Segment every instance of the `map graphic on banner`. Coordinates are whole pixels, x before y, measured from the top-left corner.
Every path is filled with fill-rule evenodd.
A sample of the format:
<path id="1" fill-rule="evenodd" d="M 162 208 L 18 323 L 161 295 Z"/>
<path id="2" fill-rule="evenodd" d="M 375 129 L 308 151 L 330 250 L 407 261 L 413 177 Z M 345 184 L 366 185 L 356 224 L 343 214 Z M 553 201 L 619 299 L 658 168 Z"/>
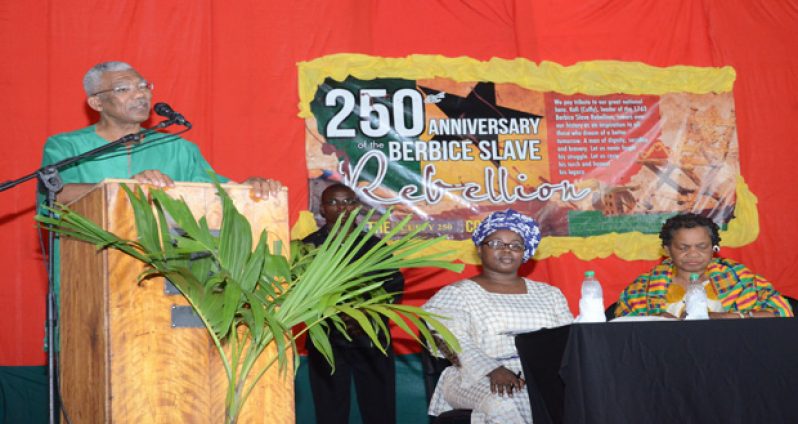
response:
<path id="1" fill-rule="evenodd" d="M 446 77 L 411 78 L 388 75 L 365 78 L 351 74 L 319 77 L 307 94 L 306 152 L 311 184 L 311 208 L 317 210 L 319 194 L 328 183 L 340 181 L 355 188 L 364 205 L 382 210 L 392 207 L 395 221 L 411 213 L 413 226 L 427 222 L 426 236 L 446 235 L 450 240 L 466 240 L 483 217 L 495 210 L 513 208 L 536 218 L 541 224 L 544 237 L 588 237 L 614 233 L 658 233 L 663 221 L 675 213 L 688 211 L 708 215 L 723 227 L 735 216 L 739 165 L 733 94 L 730 89 L 710 91 L 603 90 L 574 92 L 535 88 L 505 81 L 464 81 Z"/>

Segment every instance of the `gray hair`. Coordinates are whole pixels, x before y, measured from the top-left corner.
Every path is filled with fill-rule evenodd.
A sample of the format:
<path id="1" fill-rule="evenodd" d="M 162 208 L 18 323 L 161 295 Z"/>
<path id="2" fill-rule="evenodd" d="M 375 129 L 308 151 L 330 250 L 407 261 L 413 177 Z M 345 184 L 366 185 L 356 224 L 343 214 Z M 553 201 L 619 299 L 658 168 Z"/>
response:
<path id="1" fill-rule="evenodd" d="M 91 96 L 96 92 L 101 90 L 100 86 L 103 73 L 108 72 L 134 70 L 132 66 L 124 62 L 115 61 L 106 62 L 100 63 L 92 67 L 85 75 L 83 79 L 83 86 L 87 96 Z"/>

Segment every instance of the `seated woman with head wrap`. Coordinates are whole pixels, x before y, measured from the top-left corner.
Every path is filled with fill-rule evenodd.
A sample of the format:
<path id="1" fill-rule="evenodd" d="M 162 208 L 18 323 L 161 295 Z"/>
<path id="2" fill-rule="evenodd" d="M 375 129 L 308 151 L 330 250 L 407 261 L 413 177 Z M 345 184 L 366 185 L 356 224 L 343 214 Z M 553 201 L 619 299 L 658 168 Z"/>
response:
<path id="1" fill-rule="evenodd" d="M 640 276 L 620 294 L 620 299 L 614 312 L 616 316 L 662 316 L 672 318 L 683 318 L 686 312 L 685 295 L 692 274 L 697 274 L 699 282 L 704 285 L 708 300 L 709 318 L 748 318 L 786 316 L 793 316 L 790 306 L 765 278 L 754 273 L 744 265 L 732 260 L 714 256 L 719 252 L 720 238 L 717 225 L 705 216 L 689 213 L 672 217 L 665 222 L 660 233 L 663 247 L 668 257 L 648 273 Z"/>
<path id="2" fill-rule="evenodd" d="M 482 272 L 475 277 L 457 282 L 443 288 L 424 305 L 424 309 L 445 317 L 443 321 L 459 341 L 462 350 L 450 366 L 443 371 L 430 403 L 429 414 L 436 415 L 454 409 L 473 409 L 471 423 L 528 423 L 532 421 L 529 401 L 514 340 L 515 334 L 545 327 L 556 327 L 571 323 L 573 319 L 565 298 L 558 288 L 517 276 L 519 267 L 533 256 L 541 237 L 539 225 L 533 219 L 513 210 L 507 210 L 493 213 L 482 221 L 472 236 L 482 262 Z"/>

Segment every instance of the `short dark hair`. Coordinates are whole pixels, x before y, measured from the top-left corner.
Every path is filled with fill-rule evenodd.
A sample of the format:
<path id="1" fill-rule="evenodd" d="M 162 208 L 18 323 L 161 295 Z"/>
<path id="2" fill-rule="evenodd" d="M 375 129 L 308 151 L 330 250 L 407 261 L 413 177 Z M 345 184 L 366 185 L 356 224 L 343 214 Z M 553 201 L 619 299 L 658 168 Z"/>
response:
<path id="1" fill-rule="evenodd" d="M 351 192 L 355 194 L 356 194 L 352 188 L 342 183 L 335 183 L 326 187 L 323 191 L 320 197 L 322 199 L 323 199 L 325 195 L 334 191 L 341 190 Z"/>
<path id="2" fill-rule="evenodd" d="M 719 246 L 721 239 L 719 235 L 719 228 L 717 224 L 709 218 L 705 216 L 693 213 L 686 213 L 676 215 L 668 219 L 663 225 L 659 235 L 663 246 L 670 246 L 675 232 L 680 229 L 702 227 L 706 228 L 709 232 L 713 246 Z"/>

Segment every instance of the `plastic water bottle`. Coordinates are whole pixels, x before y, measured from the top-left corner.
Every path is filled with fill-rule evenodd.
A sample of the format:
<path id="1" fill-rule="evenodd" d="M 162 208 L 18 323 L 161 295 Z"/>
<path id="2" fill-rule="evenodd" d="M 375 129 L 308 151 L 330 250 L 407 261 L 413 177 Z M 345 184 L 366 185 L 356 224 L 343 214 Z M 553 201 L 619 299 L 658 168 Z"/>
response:
<path id="1" fill-rule="evenodd" d="M 686 311 L 687 315 L 685 319 L 690 320 L 709 319 L 708 312 L 708 303 L 706 291 L 704 285 L 699 282 L 699 274 L 693 273 L 690 276 L 690 281 L 685 295 Z"/>
<path id="2" fill-rule="evenodd" d="M 606 318 L 604 312 L 603 291 L 599 282 L 595 277 L 595 272 L 591 270 L 585 272 L 585 277 L 583 281 L 581 290 L 580 309 L 580 313 L 577 322 L 606 322 Z"/>

